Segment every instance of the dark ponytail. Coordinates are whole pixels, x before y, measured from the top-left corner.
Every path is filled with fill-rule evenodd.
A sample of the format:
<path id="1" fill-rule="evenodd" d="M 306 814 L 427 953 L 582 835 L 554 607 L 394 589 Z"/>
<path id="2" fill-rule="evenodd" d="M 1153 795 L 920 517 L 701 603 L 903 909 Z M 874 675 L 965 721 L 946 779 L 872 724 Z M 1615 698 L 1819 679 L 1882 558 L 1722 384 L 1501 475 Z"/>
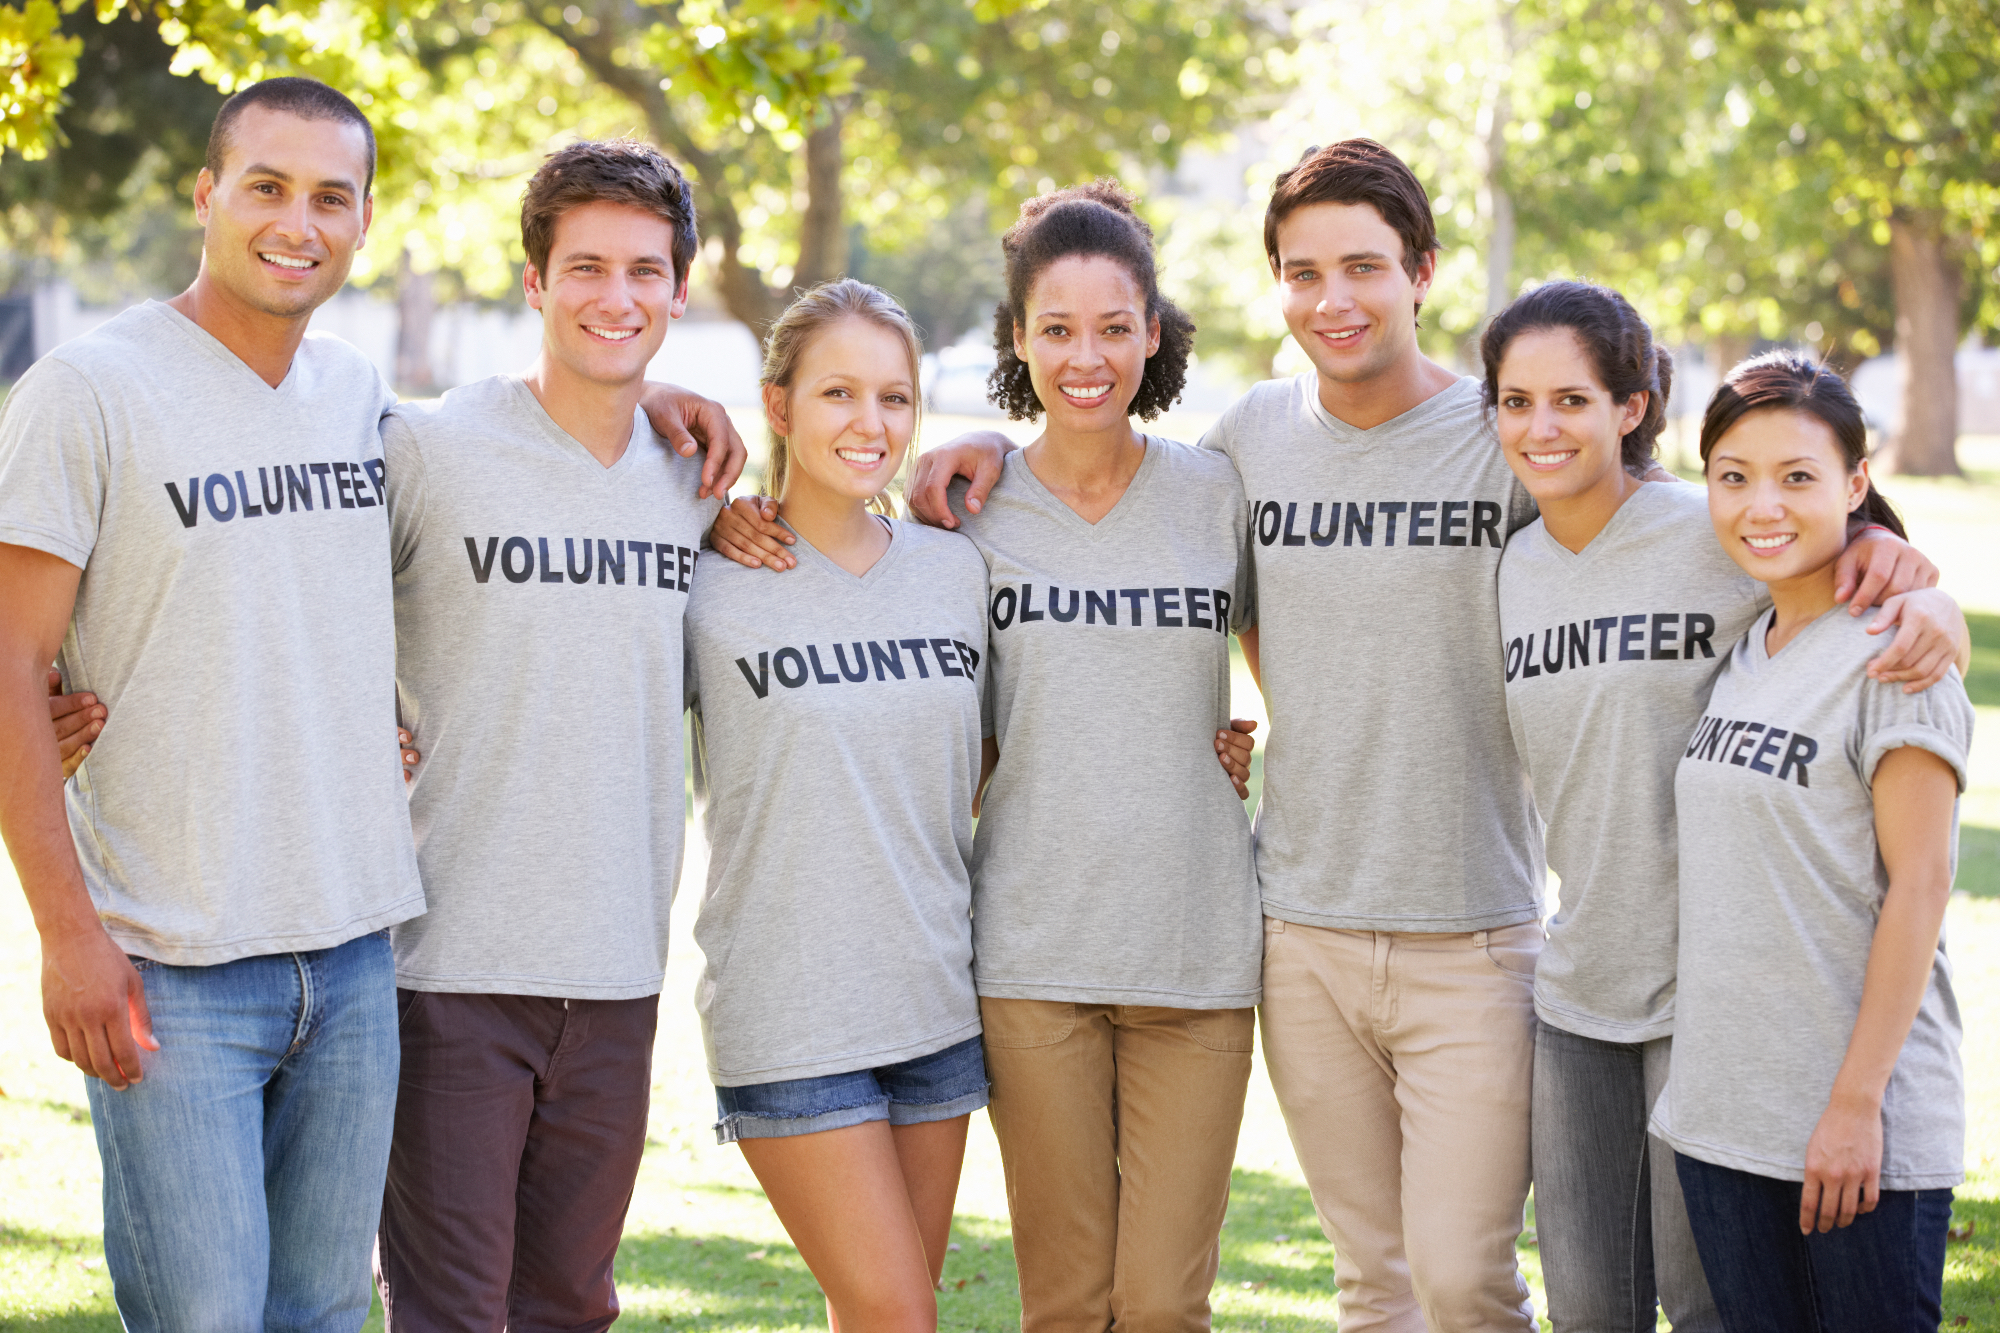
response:
<path id="1" fill-rule="evenodd" d="M 1732 369 L 1715 391 L 1705 409 L 1700 436 L 1700 455 L 1705 471 L 1712 451 L 1721 438 L 1748 414 L 1762 410 L 1785 410 L 1806 413 L 1824 424 L 1835 437 L 1850 475 L 1867 457 L 1866 428 L 1862 410 L 1845 381 L 1832 370 L 1794 351 L 1776 351 L 1747 360 Z M 1865 524 L 1878 525 L 1907 540 L 1907 535 L 1899 516 L 1870 480 L 1865 498 L 1852 517 Z"/>
<path id="2" fill-rule="evenodd" d="M 1531 331 L 1563 329 L 1572 333 L 1587 352 L 1600 383 L 1622 407 L 1637 391 L 1649 394 L 1643 417 L 1621 440 L 1621 462 L 1630 473 L 1643 476 L 1654 463 L 1672 381 L 1672 360 L 1666 349 L 1655 344 L 1651 329 L 1620 292 L 1578 281 L 1557 281 L 1540 286 L 1515 299 L 1492 320 L 1480 341 L 1485 375 L 1485 397 L 1489 411 L 1498 405 L 1498 372 L 1507 349 L 1516 338 Z"/>

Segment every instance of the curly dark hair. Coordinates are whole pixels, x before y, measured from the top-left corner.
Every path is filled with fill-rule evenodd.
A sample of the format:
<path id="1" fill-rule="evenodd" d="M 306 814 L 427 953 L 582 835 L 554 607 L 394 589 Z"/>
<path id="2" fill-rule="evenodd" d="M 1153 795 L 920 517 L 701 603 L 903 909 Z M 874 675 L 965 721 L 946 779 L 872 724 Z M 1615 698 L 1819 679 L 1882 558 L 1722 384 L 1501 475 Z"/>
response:
<path id="1" fill-rule="evenodd" d="M 1146 362 L 1143 379 L 1127 411 L 1150 421 L 1177 401 L 1183 389 L 1196 326 L 1188 315 L 1159 292 L 1151 229 L 1134 211 L 1134 197 L 1112 179 L 1064 188 L 1024 201 L 1018 221 L 1002 237 L 1008 296 L 995 311 L 996 368 L 988 378 L 988 399 L 1015 420 L 1035 420 L 1044 407 L 1033 387 L 1028 366 L 1014 353 L 1015 328 L 1026 326 L 1026 299 L 1034 280 L 1052 263 L 1070 256 L 1102 256 L 1124 264 L 1145 295 L 1147 315 L 1160 323 L 1160 346 Z"/>

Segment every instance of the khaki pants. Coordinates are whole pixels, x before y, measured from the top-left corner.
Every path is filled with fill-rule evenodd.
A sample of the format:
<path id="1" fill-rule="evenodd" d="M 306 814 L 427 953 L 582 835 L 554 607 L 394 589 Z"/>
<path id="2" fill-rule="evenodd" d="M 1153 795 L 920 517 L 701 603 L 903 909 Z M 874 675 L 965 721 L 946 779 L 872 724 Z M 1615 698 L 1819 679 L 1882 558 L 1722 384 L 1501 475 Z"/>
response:
<path id="1" fill-rule="evenodd" d="M 1530 1097 L 1534 1042 L 1532 975 L 1543 937 L 1539 922 L 1471 933 L 1431 934 L 1335 930 L 1267 919 L 1262 1022 L 1268 1069 L 1323 1228 L 1335 1247 L 1342 1333 L 1533 1329 L 1529 1295 L 1514 1258 L 1530 1179 Z"/>
<path id="2" fill-rule="evenodd" d="M 982 998 L 981 1006 L 991 1099 L 989 1114 L 1003 1157 L 1020 1285 L 1023 1333 L 1145 1333 L 1209 1329 L 1209 1294 L 1218 1270 L 1218 1245 L 1252 1060 L 1254 1010 L 1211 1010 Z"/>

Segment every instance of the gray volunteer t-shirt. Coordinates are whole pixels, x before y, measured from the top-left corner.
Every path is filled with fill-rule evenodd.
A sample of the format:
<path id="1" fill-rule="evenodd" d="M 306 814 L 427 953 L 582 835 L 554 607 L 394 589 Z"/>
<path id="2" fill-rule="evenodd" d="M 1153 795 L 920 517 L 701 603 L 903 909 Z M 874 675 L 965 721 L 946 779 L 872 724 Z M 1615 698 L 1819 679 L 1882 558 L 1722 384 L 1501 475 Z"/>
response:
<path id="1" fill-rule="evenodd" d="M 899 1064 L 978 1035 L 980 1024 L 972 977 L 970 903 L 971 803 L 980 753 L 980 672 L 985 654 L 985 564 L 963 536 L 896 522 L 890 548 L 865 575 L 855 577 L 799 539 L 797 569 L 782 575 L 714 558 L 702 565 L 687 612 L 688 690 L 694 712 L 697 795 L 710 849 L 708 884 L 694 934 L 706 960 L 697 995 L 713 1083 L 735 1087 Z"/>
<path id="2" fill-rule="evenodd" d="M 60 663 L 69 689 L 94 691 L 109 709 L 105 730 L 65 793 L 84 878 L 111 938 L 126 951 L 174 965 L 213 965 L 248 956 L 328 948 L 423 911 L 394 731 L 394 643 L 379 419 L 394 398 L 362 354 L 334 338 L 307 335 L 275 390 L 198 325 L 163 303 L 148 302 L 48 354 L 25 374 L 0 408 L 0 541 L 45 551 L 84 569 Z"/>
<path id="3" fill-rule="evenodd" d="M 1467 377 L 1389 422 L 1361 431 L 1331 415 L 1319 401 L 1315 374 L 1259 384 L 1231 406 L 1202 442 L 1234 460 L 1249 500 L 1254 578 L 1250 608 L 1259 632 L 1261 683 L 1272 721 L 1254 842 L 1264 910 L 1270 917 L 1326 928 L 1423 932 L 1473 931 L 1537 920 L 1543 852 L 1528 787 L 1507 723 L 1496 578 L 1504 542 L 1534 516 L 1532 502 L 1509 469 L 1483 411 L 1479 381 Z"/>
<path id="4" fill-rule="evenodd" d="M 429 911 L 395 931 L 398 984 L 404 988 L 617 1000 L 656 994 L 665 970 L 669 913 L 681 868 L 684 822 L 682 628 L 699 542 L 719 503 L 698 498 L 700 459 L 676 456 L 636 412 L 628 448 L 608 469 L 554 422 L 520 378 L 502 375 L 451 391 L 440 400 L 400 405 L 383 423 L 394 547 L 399 709 L 424 756 L 409 801 Z"/>
<path id="5" fill-rule="evenodd" d="M 1228 725 L 1230 620 L 1241 599 L 1238 572 L 1246 522 L 1241 484 L 1227 460 L 1215 453 L 1148 436 L 1141 465 L 1117 506 L 1092 525 L 1047 490 L 1020 451 L 1010 454 L 1002 479 L 979 515 L 964 511 L 962 484 L 953 495 L 964 530 L 986 559 L 989 598 L 988 725 L 1001 754 L 984 799 L 974 852 L 974 941 L 978 992 L 997 997 L 1208 1008 L 1248 1007 L 1260 997 L 1261 917 L 1247 818 L 1214 752 L 1214 732 Z"/>
<path id="6" fill-rule="evenodd" d="M 1640 486 L 1581 553 L 1561 547 L 1539 519 L 1511 538 L 1500 566 L 1499 591 L 1509 721 L 1546 827 L 1549 864 L 1561 878 L 1560 902 L 1536 968 L 1536 1011 L 1553 1026 L 1606 1042 L 1644 1042 L 1673 1031 L 1678 875 L 1673 774 L 1723 661 L 1768 601 L 1763 585 L 1746 576 L 1716 542 L 1702 486 L 1663 483 Z"/>
<path id="7" fill-rule="evenodd" d="M 1679 987 L 1672 1072 L 1653 1114 L 1652 1129 L 1681 1153 L 1715 1164 L 1778 1179 L 1803 1180 L 1807 1142 L 1824 1111 L 1858 1016 L 1868 959 L 1888 881 L 1875 836 L 1871 778 L 1884 754 L 1913 745 L 1945 759 L 1963 791 L 1974 716 L 1957 670 L 1920 695 L 1866 678 L 1864 665 L 1884 647 L 1843 605 L 1829 610 L 1772 658 L 1765 651 L 1767 614 L 1733 650 L 1679 763 L 1676 785 L 1681 869 Z M 1942 936 L 1928 986 L 1884 1096 L 1882 1189 L 1942 1189 L 1962 1182 L 1965 1107 L 1959 1052 L 1961 1027 Z"/>

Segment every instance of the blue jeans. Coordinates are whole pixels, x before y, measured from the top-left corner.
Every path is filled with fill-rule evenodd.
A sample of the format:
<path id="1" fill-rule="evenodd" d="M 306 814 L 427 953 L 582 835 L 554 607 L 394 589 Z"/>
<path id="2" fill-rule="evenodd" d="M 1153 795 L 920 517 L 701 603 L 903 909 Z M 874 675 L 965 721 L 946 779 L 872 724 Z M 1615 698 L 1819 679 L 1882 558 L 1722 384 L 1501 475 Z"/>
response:
<path id="1" fill-rule="evenodd" d="M 1536 1222 L 1551 1324 L 1557 1333 L 1652 1333 L 1658 1303 L 1677 1333 L 1717 1333 L 1722 1327 L 1691 1235 L 1671 1150 L 1647 1134 L 1648 1115 L 1668 1076 L 1672 1038 L 1620 1044 L 1586 1037 L 1537 1020 L 1532 1126 Z"/>
<path id="2" fill-rule="evenodd" d="M 719 1120 L 715 1127 L 719 1144 L 747 1138 L 786 1137 L 823 1132 L 879 1120 L 898 1126 L 957 1118 L 988 1105 L 988 1086 L 981 1038 L 976 1036 L 943 1049 L 891 1065 L 816 1077 L 716 1088 Z"/>
<path id="3" fill-rule="evenodd" d="M 1859 1215 L 1850 1226 L 1808 1236 L 1798 1230 L 1801 1184 L 1752 1174 L 1675 1154 L 1695 1240 L 1712 1290 L 1728 1333 L 1935 1333 L 1941 1319 L 1942 1281 L 1953 1192 L 1950 1188 L 1919 1191 L 1882 1191 L 1875 1211 Z"/>
<path id="4" fill-rule="evenodd" d="M 127 1333 L 201 1329 L 312 1333 L 353 1333 L 367 1317 L 371 1301 L 370 1263 L 390 1142 L 399 1058 L 393 957 L 384 931 L 326 950 L 254 957 L 207 967 L 178 967 L 136 957 L 160 1051 L 144 1057 L 144 1079 L 121 1093 L 92 1078 L 85 1081 L 103 1166 L 106 1259 Z"/>

